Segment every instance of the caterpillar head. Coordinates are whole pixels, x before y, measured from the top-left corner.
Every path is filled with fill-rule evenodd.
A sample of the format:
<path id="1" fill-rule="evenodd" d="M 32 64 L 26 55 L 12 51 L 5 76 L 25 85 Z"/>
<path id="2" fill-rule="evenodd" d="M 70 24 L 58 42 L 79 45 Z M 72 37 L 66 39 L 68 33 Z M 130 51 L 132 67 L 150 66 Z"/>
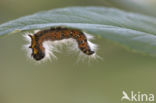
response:
<path id="1" fill-rule="evenodd" d="M 45 56 L 45 52 L 43 51 L 45 51 L 43 46 L 41 45 L 43 44 L 39 44 L 38 41 L 37 41 L 35 36 L 33 35 L 29 35 L 29 36 L 31 39 L 31 45 L 28 47 L 32 49 L 32 54 L 31 55 L 34 59 L 38 61 L 44 58 Z"/>

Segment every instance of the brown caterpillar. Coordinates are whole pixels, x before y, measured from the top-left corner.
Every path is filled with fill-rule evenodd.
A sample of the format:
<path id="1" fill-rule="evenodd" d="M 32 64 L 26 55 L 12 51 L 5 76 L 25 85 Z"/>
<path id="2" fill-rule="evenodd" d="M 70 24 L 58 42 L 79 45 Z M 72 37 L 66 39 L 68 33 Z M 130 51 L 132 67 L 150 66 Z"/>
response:
<path id="1" fill-rule="evenodd" d="M 36 61 L 43 60 L 41 59 L 45 58 L 46 52 L 45 53 L 46 47 L 44 47 L 43 43 L 46 41 L 60 41 L 64 39 L 70 39 L 70 38 L 74 39 L 77 43 L 77 45 L 80 51 L 84 54 L 89 56 L 94 54 L 95 52 L 95 51 L 91 49 L 92 45 L 95 45 L 90 42 L 89 41 L 85 33 L 84 34 L 81 30 L 70 28 L 60 27 L 60 26 L 58 27 L 51 27 L 50 29 L 42 30 L 37 32 L 32 35 L 29 34 L 28 36 L 31 38 L 31 45 L 28 47 L 33 50 L 32 51 L 31 55 Z"/>

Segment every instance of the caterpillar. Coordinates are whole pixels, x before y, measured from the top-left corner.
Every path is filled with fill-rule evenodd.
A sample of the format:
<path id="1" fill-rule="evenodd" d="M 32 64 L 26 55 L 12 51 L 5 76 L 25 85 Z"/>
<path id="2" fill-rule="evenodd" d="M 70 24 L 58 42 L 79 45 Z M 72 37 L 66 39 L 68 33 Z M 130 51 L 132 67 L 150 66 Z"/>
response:
<path id="1" fill-rule="evenodd" d="M 59 44 L 59 41 L 65 40 L 69 40 L 70 38 L 71 42 L 70 43 L 74 44 L 75 47 L 75 43 L 72 42 L 76 41 L 76 47 L 73 48 L 77 48 L 78 48 L 80 52 L 86 55 L 87 56 L 91 56 L 96 54 L 96 45 L 90 42 L 89 39 L 90 39 L 93 37 L 85 33 L 78 29 L 73 28 L 69 28 L 60 26 L 56 27 L 52 27 L 49 29 L 38 31 L 33 34 L 26 34 L 27 37 L 25 37 L 31 41 L 31 43 L 29 45 L 29 49 L 31 49 L 31 58 L 32 56 L 34 60 L 39 61 L 47 57 L 49 57 L 50 50 L 49 49 L 49 45 L 53 45 L 53 43 L 57 41 L 57 44 Z M 51 41 L 52 42 L 51 44 L 47 44 L 45 45 L 43 44 L 47 41 Z M 50 48 L 53 50 L 54 48 L 55 47 Z M 51 54 L 54 56 L 52 52 Z M 76 50 L 78 49 L 74 49 Z"/>

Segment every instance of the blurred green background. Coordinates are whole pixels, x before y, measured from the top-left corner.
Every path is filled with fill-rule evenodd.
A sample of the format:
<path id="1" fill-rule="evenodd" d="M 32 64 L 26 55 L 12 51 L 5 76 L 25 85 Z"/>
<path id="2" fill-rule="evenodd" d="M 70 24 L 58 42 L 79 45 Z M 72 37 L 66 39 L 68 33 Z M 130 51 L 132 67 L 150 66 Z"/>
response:
<path id="1" fill-rule="evenodd" d="M 121 103 L 122 91 L 124 90 L 128 92 L 132 91 L 146 93 L 151 93 L 156 94 L 156 84 L 155 80 L 156 76 L 156 57 L 145 56 L 138 53 L 134 53 L 123 48 L 122 47 L 104 39 L 105 38 L 97 38 L 94 42 L 99 45 L 99 49 L 98 53 L 104 60 L 95 61 L 90 63 L 86 62 L 82 62 L 76 63 L 77 59 L 75 55 L 71 56 L 70 57 L 70 53 L 65 52 L 60 53 L 56 53 L 58 60 L 41 64 L 37 64 L 27 59 L 25 53 L 22 49 L 22 45 L 26 43 L 23 38 L 21 33 L 12 35 L 0 39 L 0 103 Z M 121 9 L 126 11 L 135 12 L 155 17 L 156 4 L 156 0 L 0 0 L 0 24 L 17 18 L 23 16 L 28 15 L 40 11 L 71 6 L 100 6 L 113 7 Z M 131 103 L 125 101 L 122 103 Z"/>

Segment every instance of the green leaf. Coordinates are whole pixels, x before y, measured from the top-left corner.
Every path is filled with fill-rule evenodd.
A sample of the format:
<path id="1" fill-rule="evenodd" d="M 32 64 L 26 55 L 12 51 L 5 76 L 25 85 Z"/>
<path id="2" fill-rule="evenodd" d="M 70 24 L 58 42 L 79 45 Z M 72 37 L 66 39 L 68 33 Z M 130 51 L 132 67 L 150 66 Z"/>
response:
<path id="1" fill-rule="evenodd" d="M 53 10 L 36 13 L 32 15 L 23 17 L 20 18 L 0 25 L 0 35 L 8 34 L 12 32 L 18 32 L 23 30 L 42 29 L 47 28 L 53 26 L 59 26 L 61 25 L 81 29 L 91 34 L 99 35 L 105 38 L 105 39 L 112 40 L 112 41 L 123 45 L 136 51 L 137 51 L 151 55 L 156 56 L 156 18 L 143 15 L 134 13 L 131 13 L 123 11 L 117 9 L 100 7 L 69 7 L 67 8 L 57 9 Z"/>

